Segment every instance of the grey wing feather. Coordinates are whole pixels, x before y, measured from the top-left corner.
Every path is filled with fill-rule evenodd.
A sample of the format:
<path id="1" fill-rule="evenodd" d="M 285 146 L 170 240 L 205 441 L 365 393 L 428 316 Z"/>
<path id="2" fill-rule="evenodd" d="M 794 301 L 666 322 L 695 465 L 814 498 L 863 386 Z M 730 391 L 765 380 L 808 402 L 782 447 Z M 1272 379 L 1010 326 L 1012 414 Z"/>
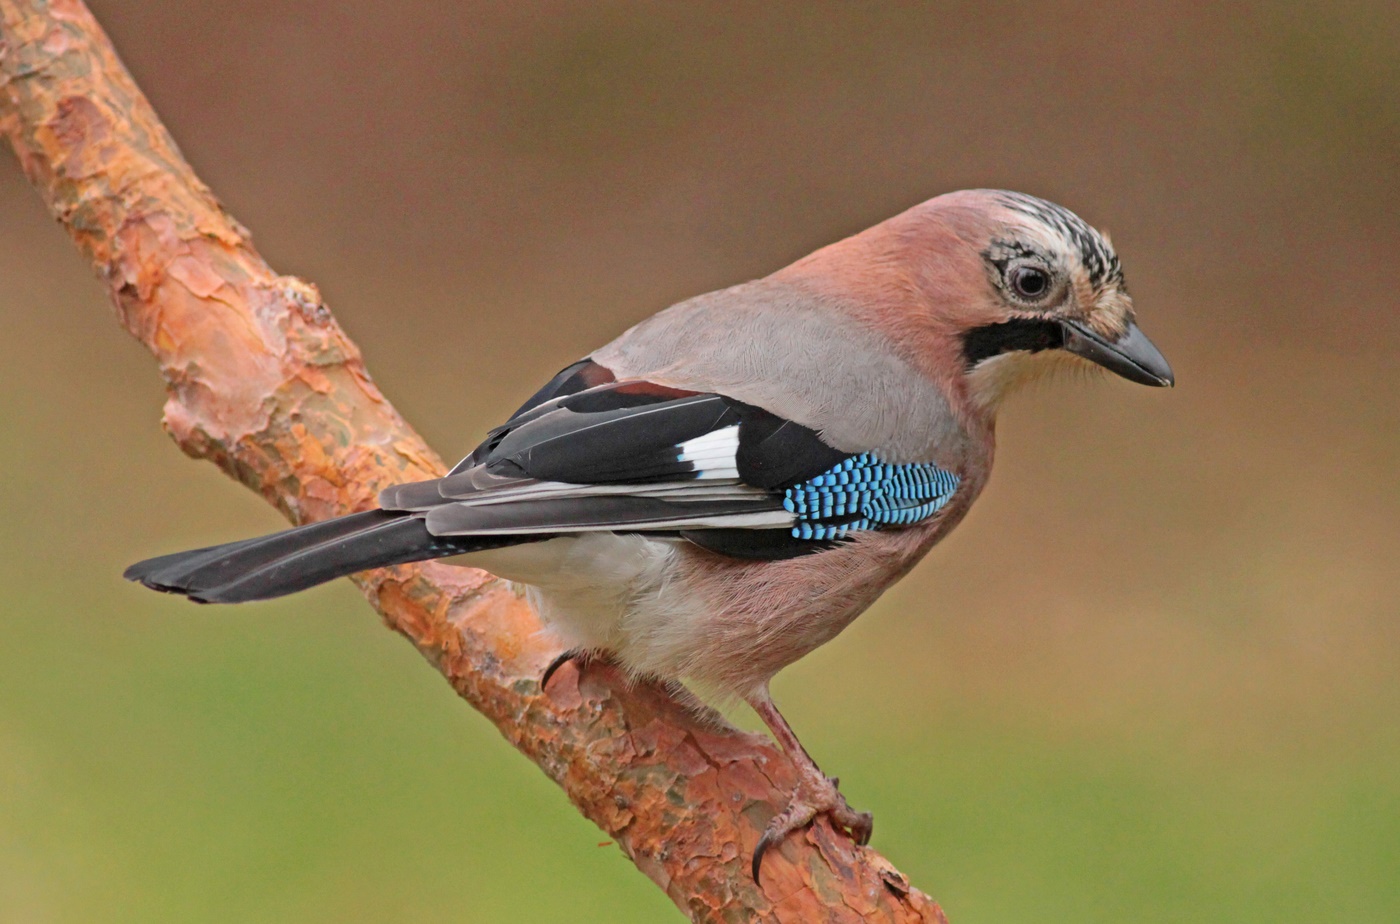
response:
<path id="1" fill-rule="evenodd" d="M 676 501 L 640 496 L 613 495 L 516 500 L 506 504 L 480 505 L 464 502 L 450 503 L 430 510 L 425 517 L 429 533 L 438 536 L 488 535 L 606 531 L 663 531 L 723 526 L 755 528 L 789 525 L 793 518 L 777 503 L 768 499 L 717 501 Z"/>

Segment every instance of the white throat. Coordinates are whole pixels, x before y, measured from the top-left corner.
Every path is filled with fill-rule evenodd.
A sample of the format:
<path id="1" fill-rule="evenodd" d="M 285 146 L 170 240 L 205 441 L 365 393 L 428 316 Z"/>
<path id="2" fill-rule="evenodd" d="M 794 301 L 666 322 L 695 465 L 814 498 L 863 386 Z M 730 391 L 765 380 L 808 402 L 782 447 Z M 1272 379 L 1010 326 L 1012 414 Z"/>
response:
<path id="1" fill-rule="evenodd" d="M 970 398 L 982 410 L 995 413 L 1007 396 L 1032 382 L 1046 377 L 1058 369 L 1081 367 L 1085 364 L 1079 358 L 1060 350 L 1046 350 L 1038 352 L 1016 351 L 999 354 L 979 361 L 966 375 Z"/>

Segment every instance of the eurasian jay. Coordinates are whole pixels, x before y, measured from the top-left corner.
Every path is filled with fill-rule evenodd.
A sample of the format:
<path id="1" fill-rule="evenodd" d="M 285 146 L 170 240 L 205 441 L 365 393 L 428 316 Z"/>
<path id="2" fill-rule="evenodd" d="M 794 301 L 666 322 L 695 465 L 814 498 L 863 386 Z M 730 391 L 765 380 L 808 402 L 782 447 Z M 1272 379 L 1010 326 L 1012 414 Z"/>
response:
<path id="1" fill-rule="evenodd" d="M 444 478 L 387 488 L 378 508 L 254 539 L 151 559 L 128 568 L 126 578 L 201 602 L 231 603 L 277 597 L 365 569 L 444 557 L 522 584 L 570 657 L 607 658 L 632 675 L 691 683 L 746 700 L 797 764 L 801 781 L 787 808 L 772 819 L 753 857 L 756 878 L 765 848 L 824 812 L 864 844 L 873 828 L 870 814 L 855 812 L 807 754 L 769 695 L 775 673 L 836 636 L 961 520 L 986 483 L 993 459 L 995 413 L 1010 391 L 1061 363 L 1094 363 L 1142 385 L 1171 386 L 1174 376 L 1162 355 L 1137 327 L 1118 258 L 1106 237 L 1059 205 L 1012 191 L 973 190 L 941 195 L 761 279 L 686 300 L 649 318 L 554 377 Z"/>

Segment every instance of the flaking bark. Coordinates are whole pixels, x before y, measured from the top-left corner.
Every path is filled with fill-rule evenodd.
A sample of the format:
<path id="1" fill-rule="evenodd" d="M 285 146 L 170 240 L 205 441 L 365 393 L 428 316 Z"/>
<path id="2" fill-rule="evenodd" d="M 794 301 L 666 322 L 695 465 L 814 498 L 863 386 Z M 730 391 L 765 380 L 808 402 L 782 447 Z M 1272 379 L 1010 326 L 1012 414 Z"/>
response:
<path id="1" fill-rule="evenodd" d="M 312 284 L 273 272 L 253 248 L 248 235 L 193 173 L 86 7 L 77 0 L 0 0 L 0 132 L 10 141 L 28 178 L 108 287 L 123 325 L 153 353 L 167 384 L 164 426 L 187 455 L 212 461 L 300 523 L 367 508 L 384 485 L 442 475 L 443 463 L 383 397 Z M 784 804 L 795 777 L 787 759 L 768 741 L 700 716 L 654 686 L 626 684 L 607 667 L 560 671 L 546 696 L 536 680 L 556 650 L 523 599 L 488 574 L 428 563 L 366 573 L 354 579 L 390 627 L 410 640 L 462 696 L 566 791 L 571 800 L 695 921 L 945 921 L 940 908 L 879 855 L 818 822 L 805 836 L 791 836 L 766 859 L 761 888 L 749 878 L 748 859 L 768 819 Z"/>

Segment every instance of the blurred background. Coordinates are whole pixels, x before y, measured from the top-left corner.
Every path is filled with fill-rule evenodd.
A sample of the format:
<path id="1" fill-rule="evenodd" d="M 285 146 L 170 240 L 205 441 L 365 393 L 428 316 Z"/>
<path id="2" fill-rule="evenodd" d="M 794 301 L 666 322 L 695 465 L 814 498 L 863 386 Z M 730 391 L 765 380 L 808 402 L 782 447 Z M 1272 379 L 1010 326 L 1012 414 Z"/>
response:
<path id="1" fill-rule="evenodd" d="M 458 457 L 551 373 L 669 302 L 754 277 L 939 192 L 970 186 L 1014 187 L 1061 202 L 1114 235 L 1145 328 L 1173 362 L 1180 385 L 1171 393 L 1111 380 L 1051 383 L 1015 400 L 1002 417 L 997 476 L 963 528 L 839 639 L 780 676 L 775 695 L 815 756 L 877 820 L 875 844 L 962 923 L 1005 922 L 1395 921 L 1400 918 L 1400 272 L 1400 16 L 1391 2 L 1254 3 L 627 4 L 93 0 L 92 6 L 191 161 L 279 270 L 315 281 L 365 354 L 380 386 L 446 457 Z M 208 465 L 187 461 L 159 429 L 162 384 L 145 352 L 116 325 L 102 289 L 7 156 L 0 157 L 0 443 L 5 511 L 0 529 L 0 921 L 678 921 L 673 906 L 375 616 L 347 582 L 239 610 L 196 608 L 122 583 L 120 570 L 135 558 L 280 528 L 277 514 Z"/>

